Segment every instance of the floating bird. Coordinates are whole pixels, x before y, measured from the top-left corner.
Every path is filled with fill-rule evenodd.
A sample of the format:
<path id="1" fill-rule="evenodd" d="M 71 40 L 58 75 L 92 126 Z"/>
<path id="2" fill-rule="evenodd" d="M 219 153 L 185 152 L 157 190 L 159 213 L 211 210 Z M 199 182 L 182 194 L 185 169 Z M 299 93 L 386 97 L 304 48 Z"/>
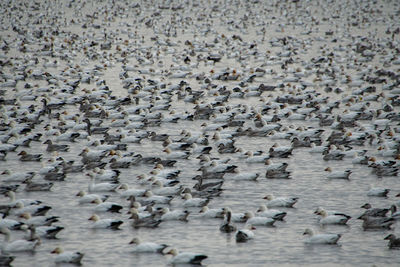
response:
<path id="1" fill-rule="evenodd" d="M 53 254 L 57 254 L 57 255 L 54 261 L 57 263 L 66 263 L 81 264 L 81 261 L 84 255 L 83 253 L 79 252 L 64 251 L 63 248 L 59 247 L 56 247 L 55 249 L 50 252 Z"/>
<path id="2" fill-rule="evenodd" d="M 163 253 L 163 250 L 169 245 L 163 244 L 159 244 L 151 242 L 141 242 L 139 238 L 135 237 L 128 243 L 131 244 L 135 244 L 133 251 L 135 253 Z"/>
<path id="3" fill-rule="evenodd" d="M 307 235 L 311 236 L 304 241 L 307 244 L 337 244 L 337 243 L 341 236 L 341 234 L 318 234 L 314 235 L 314 233 L 311 229 L 307 228 L 304 232 L 303 235 Z"/>

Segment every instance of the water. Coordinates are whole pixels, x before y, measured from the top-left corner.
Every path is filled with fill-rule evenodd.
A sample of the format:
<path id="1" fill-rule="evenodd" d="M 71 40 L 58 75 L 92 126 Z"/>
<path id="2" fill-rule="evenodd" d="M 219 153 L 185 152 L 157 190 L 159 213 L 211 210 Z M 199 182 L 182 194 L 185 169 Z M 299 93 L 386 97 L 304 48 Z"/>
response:
<path id="1" fill-rule="evenodd" d="M 223 159 L 229 157 L 241 172 L 250 171 L 262 174 L 257 181 L 232 181 L 226 173 L 222 196 L 210 200 L 209 208 L 229 207 L 235 212 L 255 211 L 260 204 L 265 204 L 264 196 L 271 193 L 277 196 L 291 196 L 300 198 L 294 208 L 280 208 L 288 213 L 284 222 L 277 221 L 274 227 L 257 227 L 254 240 L 243 244 L 236 243 L 234 235 L 219 232 L 220 219 L 201 219 L 198 208 L 190 208 L 189 222 L 162 222 L 157 229 L 133 228 L 127 212 L 129 202 L 115 193 L 110 193 L 109 201 L 120 203 L 124 208 L 120 214 L 99 214 L 101 218 L 116 218 L 124 221 L 120 231 L 90 229 L 91 223 L 88 219 L 93 214 L 93 205 L 79 205 L 75 194 L 81 190 L 87 190 L 89 180 L 84 173 L 68 174 L 64 182 L 56 182 L 50 192 L 25 192 L 22 185 L 16 197 L 38 199 L 53 207 L 48 214 L 61 217 L 58 224 L 66 227 L 55 240 L 44 239 L 34 253 L 15 253 L 14 266 L 54 266 L 54 256 L 49 251 L 60 245 L 66 250 L 75 250 L 85 253 L 82 264 L 86 266 L 162 266 L 168 264 L 169 256 L 154 254 L 134 254 L 128 241 L 137 236 L 143 241 L 165 243 L 182 251 L 192 251 L 209 255 L 202 263 L 209 266 L 296 266 L 300 265 L 319 266 L 323 265 L 362 266 L 397 266 L 400 261 L 399 251 L 388 249 L 384 237 L 391 232 L 397 234 L 399 225 L 395 224 L 392 231 L 363 231 L 360 220 L 355 219 L 364 211 L 359 207 L 368 201 L 375 207 L 387 207 L 399 200 L 395 196 L 400 190 L 398 177 L 377 178 L 366 165 L 352 165 L 350 157 L 340 161 L 324 161 L 320 154 L 309 153 L 307 148 L 297 148 L 289 159 L 273 159 L 274 162 L 288 162 L 291 179 L 266 179 L 264 164 L 247 164 L 234 154 L 219 154 L 213 142 L 211 156 Z M 399 22 L 389 16 L 400 6 L 394 1 L 385 1 L 381 3 L 336 1 L 321 4 L 308 1 L 295 4 L 277 1 L 248 4 L 240 2 L 219 1 L 213 13 L 208 2 L 201 2 L 198 7 L 181 1 L 173 4 L 184 4 L 184 8 L 176 12 L 156 8 L 165 2 L 140 2 L 141 9 L 133 7 L 133 3 L 117 2 L 120 7 L 116 13 L 104 13 L 104 8 L 111 9 L 112 1 L 71 2 L 71 9 L 66 1 L 41 1 L 41 5 L 47 9 L 11 11 L 6 2 L 2 3 L 2 11 L 14 18 L 19 14 L 35 14 L 31 17 L 22 17 L 17 20 L 24 28 L 47 26 L 77 34 L 82 38 L 73 45 L 65 45 L 66 53 L 73 53 L 68 61 L 58 58 L 59 66 L 45 69 L 52 74 L 60 74 L 66 66 L 82 65 L 82 68 L 91 68 L 97 64 L 109 65 L 98 77 L 105 80 L 115 96 L 123 97 L 128 95 L 117 75 L 122 71 L 119 52 L 114 49 L 100 52 L 99 59 L 84 64 L 85 58 L 80 42 L 94 39 L 102 43 L 104 28 L 115 43 L 123 47 L 123 40 L 129 39 L 131 51 L 128 55 L 129 66 L 137 64 L 135 48 L 149 46 L 148 52 L 155 53 L 157 47 L 150 38 L 156 36 L 161 40 L 169 39 L 179 45 L 173 47 L 180 56 L 187 54 L 186 40 L 212 43 L 215 38 L 237 34 L 248 43 L 240 48 L 249 59 L 240 61 L 227 56 L 233 51 L 225 50 L 223 60 L 215 65 L 202 62 L 192 72 L 209 74 L 211 70 L 217 71 L 229 67 L 245 73 L 262 64 L 257 57 L 247 53 L 247 48 L 254 40 L 259 51 L 274 56 L 283 48 L 270 46 L 269 40 L 290 36 L 301 40 L 291 68 L 303 67 L 302 62 L 310 62 L 311 58 L 323 55 L 323 49 L 330 51 L 339 45 L 352 44 L 351 36 L 369 36 L 378 43 L 388 37 L 384 32 L 389 27 L 393 29 L 399 26 Z M 54 155 L 45 151 L 44 135 L 39 142 L 32 142 L 30 148 L 21 148 L 7 154 L 6 161 L 0 162 L 0 170 L 9 169 L 13 171 L 38 171 L 42 164 L 18 161 L 17 153 L 23 149 L 31 153 L 43 153 L 43 165 Z M 28 43 L 28 53 L 19 52 L 16 46 L 21 37 L 11 30 L 11 20 L 5 16 L 1 34 L 11 47 L 7 57 L 29 57 L 36 54 L 43 64 L 42 58 L 53 59 L 36 50 L 42 46 L 38 41 Z M 149 127 L 145 130 L 170 134 L 175 141 L 183 129 L 200 133 L 205 120 L 185 121 L 180 119 L 177 123 L 164 123 L 159 127 Z M 342 233 L 338 246 L 310 246 L 304 244 L 303 230 L 310 227 L 319 232 Z M 320 226 L 313 212 L 318 206 L 348 214 L 352 217 L 347 226 Z M 236 137 L 236 147 L 252 151 L 261 150 L 265 152 L 274 144 L 289 145 L 290 140 L 273 140 L 267 137 L 243 137 Z M 187 160 L 179 160 L 174 168 L 181 170 L 180 183 L 190 188 L 196 183 L 191 178 L 198 174 L 199 161 L 193 155 Z M 145 139 L 139 144 L 128 144 L 128 150 L 147 156 L 166 157 L 161 143 Z M 121 170 L 120 181 L 134 188 L 146 188 L 137 181 L 136 176 L 150 171 L 154 166 L 140 165 Z M 60 142 L 70 145 L 70 151 L 58 153 L 65 159 L 80 162 L 78 155 L 89 142 L 85 139 L 77 139 L 76 143 Z M 350 180 L 327 180 L 324 170 L 328 166 L 337 169 L 352 169 Z M 331 101 L 341 100 L 353 90 L 337 82 L 345 91 L 342 95 L 323 91 L 324 86 L 316 86 L 316 90 Z M 170 47 L 160 46 L 159 59 L 165 63 L 161 68 L 167 73 L 175 57 L 167 51 Z M 177 99 L 174 95 L 171 109 L 178 113 L 193 112 L 194 105 Z M 391 189 L 388 198 L 367 197 L 370 184 Z M 229 104 L 246 104 L 258 110 L 262 103 L 260 96 L 240 99 L 230 99 Z M 284 126 L 319 128 L 318 121 L 290 121 L 284 118 L 280 123 Z M 167 86 L 181 81 L 164 75 L 141 75 L 132 70 L 131 77 L 141 76 L 147 79 L 163 79 Z M 254 84 L 279 84 L 283 78 L 276 80 L 273 73 L 256 79 Z M 171 21 L 180 21 L 183 17 L 187 23 L 177 24 L 177 37 L 172 36 L 175 30 L 172 25 L 169 37 L 161 33 Z M 59 121 L 42 117 L 44 121 L 35 127 L 31 132 L 42 132 L 45 125 L 57 125 Z M 378 16 L 369 15 L 366 11 L 355 18 L 350 16 L 362 5 L 368 10 L 382 10 Z M 24 82 L 17 83 L 17 91 L 7 90 L 5 97 L 10 100 L 23 91 Z M 382 52 L 365 65 L 382 67 L 385 57 Z M 275 60 L 274 64 L 263 67 L 279 74 L 283 73 L 281 60 Z M 198 56 L 226 49 L 221 40 L 206 52 L 197 52 Z M 354 76 L 365 69 L 343 64 L 346 74 Z M 353 149 L 367 149 L 370 156 L 379 156 L 377 145 L 367 145 Z M 348 23 L 362 16 L 368 17 L 371 22 L 349 27 Z M 278 90 L 261 94 L 264 99 L 271 100 L 285 92 Z M 88 84 L 79 84 L 77 95 L 83 95 L 82 88 L 96 88 L 95 80 Z M 239 81 L 212 81 L 232 89 Z M 182 199 L 175 197 L 169 209 L 182 208 Z M 185 78 L 194 90 L 199 90 L 200 84 L 193 78 Z M 34 105 L 41 108 L 40 97 L 35 101 L 21 101 L 23 106 Z M 353 52 L 340 52 L 335 59 L 356 57 Z M 46 81 L 28 78 L 26 82 L 48 87 Z M 68 105 L 64 107 L 70 115 L 78 112 L 78 106 Z M 332 29 L 340 42 L 331 42 L 331 38 L 324 33 Z M 45 14 L 41 24 L 30 24 L 40 13 Z M 325 141 L 332 131 L 331 127 L 322 127 Z M 22 238 L 23 232 L 13 230 L 12 239 Z M 155 29 L 145 27 L 143 22 L 151 18 Z M 371 108 L 382 108 L 382 102 L 371 102 Z M 348 107 L 342 105 L 332 113 L 340 114 Z M 159 68 L 156 64 L 148 66 L 138 66 L 138 69 Z M 59 15 L 55 22 L 47 21 L 49 15 Z M 341 19 L 322 20 L 338 13 Z M 262 27 L 266 27 L 265 41 L 259 33 Z M 216 97 L 208 94 L 203 101 L 210 102 Z M 129 38 L 128 31 L 137 33 L 137 39 Z M 11 67 L 6 66 L 1 69 L 6 73 L 12 73 Z M 247 28 L 238 22 L 246 13 L 248 19 L 242 19 Z M 312 81 L 317 76 L 313 74 L 303 80 Z M 98 16 L 93 19 L 86 17 L 96 11 Z M 58 47 L 64 36 L 55 37 Z M 101 25 L 100 29 L 90 27 L 91 23 Z M 378 95 L 382 90 L 381 84 L 376 84 Z M 109 125 L 112 121 L 106 118 L 103 125 Z M 398 127 L 399 123 L 392 120 L 391 126 Z M 254 125 L 248 120 L 244 128 Z M 101 139 L 103 135 L 94 135 L 93 139 Z M 313 30 L 307 35 L 301 35 L 308 29 Z M 90 26 L 86 29 L 81 27 L 85 22 Z M 169 110 L 161 112 L 168 118 Z M 38 174 L 33 180 L 42 181 Z M 69 23 L 73 17 L 77 24 Z M 8 200 L 2 196 L 1 204 Z M 312 22 L 311 15 L 318 24 Z M 398 43 L 398 35 L 393 39 Z M 370 121 L 361 121 L 368 125 Z M 238 228 L 244 227 L 238 222 Z"/>

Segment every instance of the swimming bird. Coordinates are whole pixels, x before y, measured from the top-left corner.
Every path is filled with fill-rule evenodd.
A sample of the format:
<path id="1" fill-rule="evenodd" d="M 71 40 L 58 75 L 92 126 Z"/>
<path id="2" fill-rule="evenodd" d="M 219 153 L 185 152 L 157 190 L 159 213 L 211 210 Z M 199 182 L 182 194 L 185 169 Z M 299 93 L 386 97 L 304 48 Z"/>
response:
<path id="1" fill-rule="evenodd" d="M 255 235 L 253 231 L 251 231 L 256 229 L 256 228 L 250 224 L 246 224 L 246 228 L 241 229 L 236 232 L 235 236 L 236 242 L 246 242 L 249 240 L 253 239 Z"/>
<path id="2" fill-rule="evenodd" d="M 351 170 L 339 171 L 331 171 L 333 170 L 329 167 L 327 167 L 326 169 L 325 167 L 325 171 L 329 172 L 329 174 L 327 176 L 328 179 L 349 179 L 349 177 L 352 172 Z"/>
<path id="3" fill-rule="evenodd" d="M 119 230 L 119 226 L 123 223 L 123 221 L 114 219 L 108 219 L 110 218 L 104 219 L 100 219 L 100 218 L 97 214 L 93 214 L 88 220 L 91 220 L 95 222 L 91 225 L 91 228 L 96 229 L 106 229 Z"/>
<path id="4" fill-rule="evenodd" d="M 395 222 L 394 218 L 378 217 L 372 217 L 365 214 L 364 214 L 357 218 L 364 221 L 363 222 L 362 226 L 364 231 L 367 230 L 372 230 L 387 229 L 391 229 L 391 225 L 395 223 Z"/>
<path id="5" fill-rule="evenodd" d="M 295 203 L 297 203 L 298 199 L 297 197 L 280 197 L 276 198 L 272 195 L 268 194 L 270 195 L 266 195 L 263 199 L 264 199 L 268 200 L 267 204 L 266 204 L 268 208 L 275 207 L 287 207 L 292 208 Z"/>
<path id="6" fill-rule="evenodd" d="M 11 231 L 8 228 L 2 227 L 0 229 L 0 234 L 4 234 L 5 236 L 4 242 L 2 245 L 1 249 L 3 253 L 16 252 L 34 251 L 39 244 L 41 240 L 28 241 L 23 239 L 11 241 L 10 240 Z"/>
<path id="7" fill-rule="evenodd" d="M 372 208 L 372 207 L 369 203 L 366 203 L 360 207 L 366 209 L 366 211 L 362 214 L 365 215 L 373 217 L 385 217 L 389 209 L 385 208 Z"/>
<path id="8" fill-rule="evenodd" d="M 258 226 L 273 226 L 274 222 L 275 224 L 275 219 L 267 217 L 255 216 L 254 216 L 253 212 L 247 211 L 246 213 L 245 211 L 246 223 L 247 225 Z"/>
<path id="9" fill-rule="evenodd" d="M 56 247 L 55 249 L 50 252 L 53 254 L 57 254 L 56 258 L 53 260 L 57 263 L 66 263 L 81 264 L 81 261 L 84 255 L 84 254 L 80 252 L 64 251 L 62 247 Z"/>
<path id="10" fill-rule="evenodd" d="M 183 207 L 201 207 L 207 205 L 210 200 L 211 199 L 205 198 L 193 198 L 191 194 L 186 192 L 182 198 L 186 201 L 183 202 Z"/>
<path id="11" fill-rule="evenodd" d="M 225 212 L 226 211 L 222 208 L 214 209 L 209 209 L 208 206 L 203 206 L 201 210 L 198 212 L 200 213 L 202 217 L 209 218 L 224 218 Z"/>
<path id="12" fill-rule="evenodd" d="M 119 213 L 120 211 L 123 207 L 120 205 L 116 203 L 112 202 L 104 202 L 98 197 L 91 202 L 97 204 L 94 209 L 95 212 L 114 212 Z"/>
<path id="13" fill-rule="evenodd" d="M 79 197 L 79 204 L 93 203 L 94 200 L 98 198 L 102 200 L 103 202 L 107 200 L 110 197 L 107 195 L 89 194 L 88 195 L 85 191 L 81 190 L 75 195 Z"/>
<path id="14" fill-rule="evenodd" d="M 305 243 L 308 244 L 337 244 L 337 243 L 341 236 L 341 234 L 317 234 L 315 235 L 313 231 L 311 229 L 307 228 L 304 232 L 303 235 L 309 235 L 310 237 L 305 240 Z"/>
<path id="15" fill-rule="evenodd" d="M 178 252 L 177 249 L 173 248 L 166 253 L 164 254 L 168 254 L 173 255 L 173 257 L 170 261 L 171 264 L 186 264 L 201 265 L 202 260 L 203 260 L 209 257 L 207 255 L 190 252 Z"/>
<path id="16" fill-rule="evenodd" d="M 160 209 L 160 213 L 161 215 L 160 219 L 163 221 L 177 220 L 182 221 L 188 221 L 187 217 L 189 216 L 190 212 L 186 210 L 176 210 L 170 211 L 168 207 L 164 207 Z"/>
<path id="17" fill-rule="evenodd" d="M 400 248 L 400 238 L 397 238 L 394 234 L 390 234 L 383 239 L 385 240 L 389 240 L 388 247 L 391 249 L 396 248 Z"/>
<path id="18" fill-rule="evenodd" d="M 339 213 L 333 214 L 329 214 L 323 209 L 321 209 L 317 212 L 318 211 L 314 212 L 314 213 L 321 216 L 319 223 L 323 225 L 330 224 L 332 224 L 345 225 L 351 217 L 347 215 L 343 214 L 337 214 Z"/>
<path id="19" fill-rule="evenodd" d="M 271 218 L 275 220 L 283 220 L 287 213 L 279 210 L 272 209 L 268 209 L 268 208 L 265 204 L 261 204 L 263 205 L 260 205 L 256 213 L 256 215 L 260 217 L 264 217 Z"/>
<path id="20" fill-rule="evenodd" d="M 135 253 L 163 253 L 163 250 L 169 245 L 163 244 L 159 244 L 151 242 L 141 242 L 139 238 L 138 237 L 134 237 L 129 243 L 130 244 L 135 244 L 133 251 Z"/>
<path id="21" fill-rule="evenodd" d="M 219 228 L 221 232 L 230 233 L 236 231 L 237 228 L 236 225 L 232 224 L 231 221 L 232 214 L 231 210 L 227 209 L 225 213 L 225 216 L 224 221 Z"/>
<path id="22" fill-rule="evenodd" d="M 56 216 L 36 216 L 32 217 L 30 213 L 26 212 L 18 216 L 25 219 L 25 221 L 24 223 L 28 225 L 39 226 L 50 226 L 52 223 L 60 221 L 57 219 L 60 217 Z"/>

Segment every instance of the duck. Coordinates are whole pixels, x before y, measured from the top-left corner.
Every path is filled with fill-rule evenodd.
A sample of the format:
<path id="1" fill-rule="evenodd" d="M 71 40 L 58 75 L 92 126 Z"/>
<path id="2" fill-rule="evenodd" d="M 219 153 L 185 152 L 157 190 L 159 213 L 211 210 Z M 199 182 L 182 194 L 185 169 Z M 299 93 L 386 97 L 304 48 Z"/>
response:
<path id="1" fill-rule="evenodd" d="M 335 234 L 331 233 L 325 234 L 313 234 L 315 233 L 311 230 L 313 229 L 306 228 L 303 234 L 303 235 L 307 235 L 311 236 L 304 241 L 307 244 L 337 244 L 338 240 L 341 238 L 341 234 Z"/>
<path id="2" fill-rule="evenodd" d="M 225 216 L 224 221 L 219 228 L 220 230 L 221 231 L 227 233 L 235 232 L 237 229 L 236 225 L 235 225 L 231 223 L 232 213 L 230 209 L 225 209 Z"/>
<path id="3" fill-rule="evenodd" d="M 323 209 L 321 209 L 317 212 L 314 213 L 321 216 L 321 217 L 319 221 L 320 224 L 324 225 L 328 224 L 332 224 L 345 225 L 351 217 L 347 215 L 343 214 L 337 214 L 339 213 L 333 214 L 329 214 Z"/>
<path id="4" fill-rule="evenodd" d="M 394 234 L 390 234 L 388 235 L 383 239 L 385 240 L 389 240 L 389 241 L 388 245 L 389 249 L 400 248 L 400 238 L 397 238 Z"/>
<path id="5" fill-rule="evenodd" d="M 339 171 L 331 171 L 333 170 L 329 167 L 328 167 L 324 169 L 326 171 L 330 173 L 327 176 L 328 179 L 348 179 L 352 172 L 351 170 Z"/>
<path id="6" fill-rule="evenodd" d="M 123 221 L 114 219 L 108 219 L 110 218 L 104 219 L 100 219 L 100 217 L 96 214 L 92 214 L 92 215 L 88 220 L 94 221 L 94 222 L 91 226 L 91 228 L 96 229 L 106 229 L 119 230 L 119 226 L 123 223 Z"/>
<path id="7" fill-rule="evenodd" d="M 207 205 L 210 200 L 211 199 L 205 198 L 193 198 L 191 194 L 189 193 L 185 193 L 183 197 L 182 196 L 183 200 L 184 198 L 183 207 L 201 207 Z"/>
<path id="8" fill-rule="evenodd" d="M 211 209 L 206 205 L 207 206 L 203 206 L 201 210 L 199 212 L 203 218 L 224 218 L 225 211 L 223 208 Z"/>
<path id="9" fill-rule="evenodd" d="M 141 242 L 139 238 L 138 237 L 134 237 L 129 243 L 130 244 L 135 244 L 135 246 L 133 250 L 134 253 L 160 253 L 162 254 L 165 248 L 169 246 L 165 244 L 159 244 L 151 242 Z"/>
<path id="10" fill-rule="evenodd" d="M 4 242 L 2 245 L 1 249 L 3 253 L 15 252 L 19 252 L 34 251 L 39 244 L 40 244 L 40 240 L 38 239 L 37 239 L 33 241 L 28 241 L 23 239 L 17 240 L 10 242 L 11 231 L 8 228 L 2 227 L 0 229 L 0 234 L 4 234 L 5 236 Z"/>
<path id="11" fill-rule="evenodd" d="M 279 210 L 272 209 L 268 209 L 268 208 L 265 204 L 261 204 L 263 205 L 260 205 L 256 213 L 256 215 L 260 217 L 264 217 L 271 218 L 275 220 L 283 220 L 287 213 Z"/>
<path id="12" fill-rule="evenodd" d="M 94 209 L 95 212 L 114 212 L 119 213 L 120 211 L 123 207 L 120 205 L 116 203 L 110 202 L 103 202 L 100 198 L 96 198 L 91 202 L 97 204 Z"/>
<path id="13" fill-rule="evenodd" d="M 250 211 L 246 211 L 248 212 L 245 212 L 246 222 L 246 224 L 254 226 L 274 226 L 272 225 L 276 222 L 275 221 L 273 218 L 263 217 L 254 216 L 254 213 Z"/>
<path id="14" fill-rule="evenodd" d="M 272 195 L 268 194 L 270 195 L 266 195 L 263 199 L 269 200 L 268 201 L 266 205 L 268 208 L 275 207 L 284 207 L 293 208 L 294 204 L 296 204 L 298 200 L 298 198 L 296 197 L 280 197 L 276 198 Z"/>
<path id="15" fill-rule="evenodd" d="M 173 248 L 164 254 L 168 254 L 173 255 L 173 257 L 170 261 L 171 264 L 186 264 L 201 265 L 201 262 L 209 256 L 206 255 L 197 253 L 189 252 L 178 252 L 178 250 L 174 248 Z"/>
<path id="16" fill-rule="evenodd" d="M 79 201 L 79 204 L 93 203 L 94 200 L 98 198 L 104 202 L 105 201 L 110 197 L 107 195 L 89 194 L 82 190 L 75 195 L 79 197 L 80 197 L 78 203 Z"/>
<path id="17" fill-rule="evenodd" d="M 256 229 L 253 225 L 249 224 L 247 224 L 245 228 L 241 229 L 236 232 L 235 237 L 236 242 L 240 243 L 245 242 L 246 242 L 249 240 L 253 239 L 255 235 L 253 231 L 251 231 Z"/>
<path id="18" fill-rule="evenodd" d="M 81 261 L 84 256 L 84 254 L 80 252 L 64 251 L 62 247 L 56 247 L 55 249 L 50 252 L 53 254 L 57 254 L 56 258 L 53 260 L 57 263 L 64 263 L 81 264 Z"/>

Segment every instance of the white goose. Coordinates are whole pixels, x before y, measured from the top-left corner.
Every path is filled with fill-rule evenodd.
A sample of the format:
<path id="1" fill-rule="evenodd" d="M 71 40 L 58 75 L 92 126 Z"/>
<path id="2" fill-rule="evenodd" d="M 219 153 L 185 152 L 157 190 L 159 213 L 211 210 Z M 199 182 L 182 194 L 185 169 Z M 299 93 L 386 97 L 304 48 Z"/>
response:
<path id="1" fill-rule="evenodd" d="M 94 229 L 110 229 L 117 230 L 119 229 L 118 227 L 124 222 L 120 220 L 110 219 L 100 219 L 98 215 L 97 214 L 93 214 L 88 220 L 90 220 L 94 221 L 94 222 L 91 227 Z"/>
<path id="2" fill-rule="evenodd" d="M 2 227 L 0 229 L 0 233 L 5 235 L 5 241 L 2 245 L 1 249 L 3 253 L 14 252 L 34 251 L 37 246 L 39 245 L 40 241 L 39 239 L 33 240 L 35 241 L 19 240 L 15 240 L 11 242 L 10 243 L 10 238 L 11 232 L 8 228 Z"/>
<path id="3" fill-rule="evenodd" d="M 120 205 L 116 203 L 112 202 L 103 202 L 100 198 L 96 198 L 91 202 L 97 204 L 94 209 L 95 212 L 116 212 L 118 213 L 123 207 Z"/>
<path id="4" fill-rule="evenodd" d="M 162 151 L 167 153 L 167 154 L 166 158 L 169 159 L 188 159 L 188 158 L 190 155 L 191 154 L 187 151 L 171 151 L 171 149 L 167 147 Z"/>
<path id="5" fill-rule="evenodd" d="M 331 214 L 329 215 L 325 210 L 321 209 L 317 214 L 321 216 L 319 223 L 323 225 L 330 224 L 334 224 L 345 225 L 347 222 L 351 217 L 347 215 L 343 214 Z"/>
<path id="6" fill-rule="evenodd" d="M 251 231 L 256 229 L 256 228 L 250 224 L 246 224 L 246 228 L 242 229 L 237 231 L 235 235 L 236 242 L 246 242 L 249 240 L 253 239 L 255 235 L 253 231 Z"/>
<path id="7" fill-rule="evenodd" d="M 22 214 L 19 216 L 27 221 L 23 222 L 28 225 L 39 226 L 50 226 L 52 223 L 57 222 L 59 217 L 57 216 L 36 216 L 32 217 L 30 213 L 27 212 Z"/>
<path id="8" fill-rule="evenodd" d="M 224 218 L 225 210 L 223 208 L 213 209 L 209 209 L 208 206 L 203 206 L 199 213 L 201 214 L 201 217 L 208 218 Z"/>
<path id="9" fill-rule="evenodd" d="M 183 197 L 184 200 L 183 207 L 201 207 L 207 205 L 209 201 L 209 199 L 203 198 L 193 198 L 191 194 L 189 193 L 185 193 Z"/>
<path id="10" fill-rule="evenodd" d="M 333 170 L 329 167 L 327 167 L 326 169 L 325 167 L 325 171 L 329 172 L 329 174 L 327 176 L 328 179 L 349 179 L 349 177 L 352 172 L 351 170 L 339 171 L 331 171 Z"/>
<path id="11" fill-rule="evenodd" d="M 142 243 L 139 238 L 135 237 L 128 243 L 130 244 L 134 244 L 136 245 L 133 250 L 133 252 L 138 253 L 162 253 L 163 251 L 168 245 L 164 244 L 159 244 L 151 242 L 144 242 Z"/>
<path id="12" fill-rule="evenodd" d="M 240 173 L 238 169 L 235 169 L 234 172 L 235 173 L 231 175 L 227 175 L 227 179 L 233 180 L 236 181 L 253 181 L 257 180 L 257 179 L 260 175 L 259 173 L 253 172 L 242 172 Z"/>
<path id="13" fill-rule="evenodd" d="M 203 260 L 209 257 L 208 256 L 201 254 L 189 252 L 183 252 L 179 253 L 176 248 L 173 248 L 166 253 L 167 254 L 173 255 L 173 257 L 170 261 L 171 264 L 195 264 L 200 265 L 202 260 Z"/>
<path id="14" fill-rule="evenodd" d="M 275 222 L 275 220 L 271 218 L 265 217 L 255 217 L 253 213 L 254 212 L 247 211 L 246 213 L 245 211 L 246 220 L 247 218 L 246 223 L 247 225 L 260 226 L 273 226 L 273 225 Z"/>
<path id="15" fill-rule="evenodd" d="M 261 204 L 256 213 L 257 216 L 262 217 L 272 218 L 276 220 L 283 220 L 283 219 L 287 214 L 288 213 L 279 210 L 273 209 L 268 209 L 268 208 L 265 204 Z"/>
<path id="16" fill-rule="evenodd" d="M 295 203 L 297 203 L 298 199 L 297 197 L 280 197 L 276 198 L 272 195 L 268 195 L 263 198 L 270 201 L 265 205 L 269 208 L 274 207 L 287 207 L 292 208 Z"/>
<path id="17" fill-rule="evenodd" d="M 157 187 L 153 189 L 152 190 L 154 194 L 164 196 L 178 195 L 182 192 L 183 188 L 183 185 L 177 186 L 164 187 L 163 183 L 159 180 L 156 180 L 152 185 Z"/>
<path id="18" fill-rule="evenodd" d="M 85 191 L 81 190 L 75 195 L 80 197 L 79 202 L 79 204 L 92 203 L 93 203 L 94 200 L 98 198 L 102 200 L 102 201 L 106 201 L 108 198 L 108 196 L 106 195 L 91 194 L 87 194 Z"/>
<path id="19" fill-rule="evenodd" d="M 105 183 L 107 182 L 101 183 L 97 183 L 97 185 L 94 181 L 94 175 L 91 173 L 86 174 L 90 177 L 90 181 L 88 186 L 88 190 L 90 193 L 95 192 L 109 192 L 114 191 L 121 185 L 118 183 Z"/>
<path id="20" fill-rule="evenodd" d="M 145 194 L 146 190 L 144 189 L 137 189 L 129 188 L 129 185 L 125 183 L 121 184 L 118 189 L 122 189 L 122 192 L 120 192 L 120 196 L 123 197 L 128 197 L 132 196 L 137 197 L 142 196 Z"/>
<path id="21" fill-rule="evenodd" d="M 170 211 L 168 207 L 163 207 L 161 210 L 161 214 L 162 214 L 160 219 L 163 221 L 178 220 L 183 221 L 187 221 L 187 216 L 188 218 L 189 212 L 186 210 L 176 210 Z"/>
<path id="22" fill-rule="evenodd" d="M 305 240 L 305 243 L 308 244 L 337 244 L 337 243 L 341 236 L 341 234 L 318 234 L 314 235 L 314 233 L 311 229 L 307 228 L 304 232 L 303 235 L 309 235 L 310 237 Z"/>
<path id="23" fill-rule="evenodd" d="M 57 263 L 67 263 L 80 264 L 84 254 L 80 252 L 76 252 L 64 251 L 63 248 L 59 247 L 57 247 L 50 253 L 55 254 L 57 254 L 55 261 Z"/>

